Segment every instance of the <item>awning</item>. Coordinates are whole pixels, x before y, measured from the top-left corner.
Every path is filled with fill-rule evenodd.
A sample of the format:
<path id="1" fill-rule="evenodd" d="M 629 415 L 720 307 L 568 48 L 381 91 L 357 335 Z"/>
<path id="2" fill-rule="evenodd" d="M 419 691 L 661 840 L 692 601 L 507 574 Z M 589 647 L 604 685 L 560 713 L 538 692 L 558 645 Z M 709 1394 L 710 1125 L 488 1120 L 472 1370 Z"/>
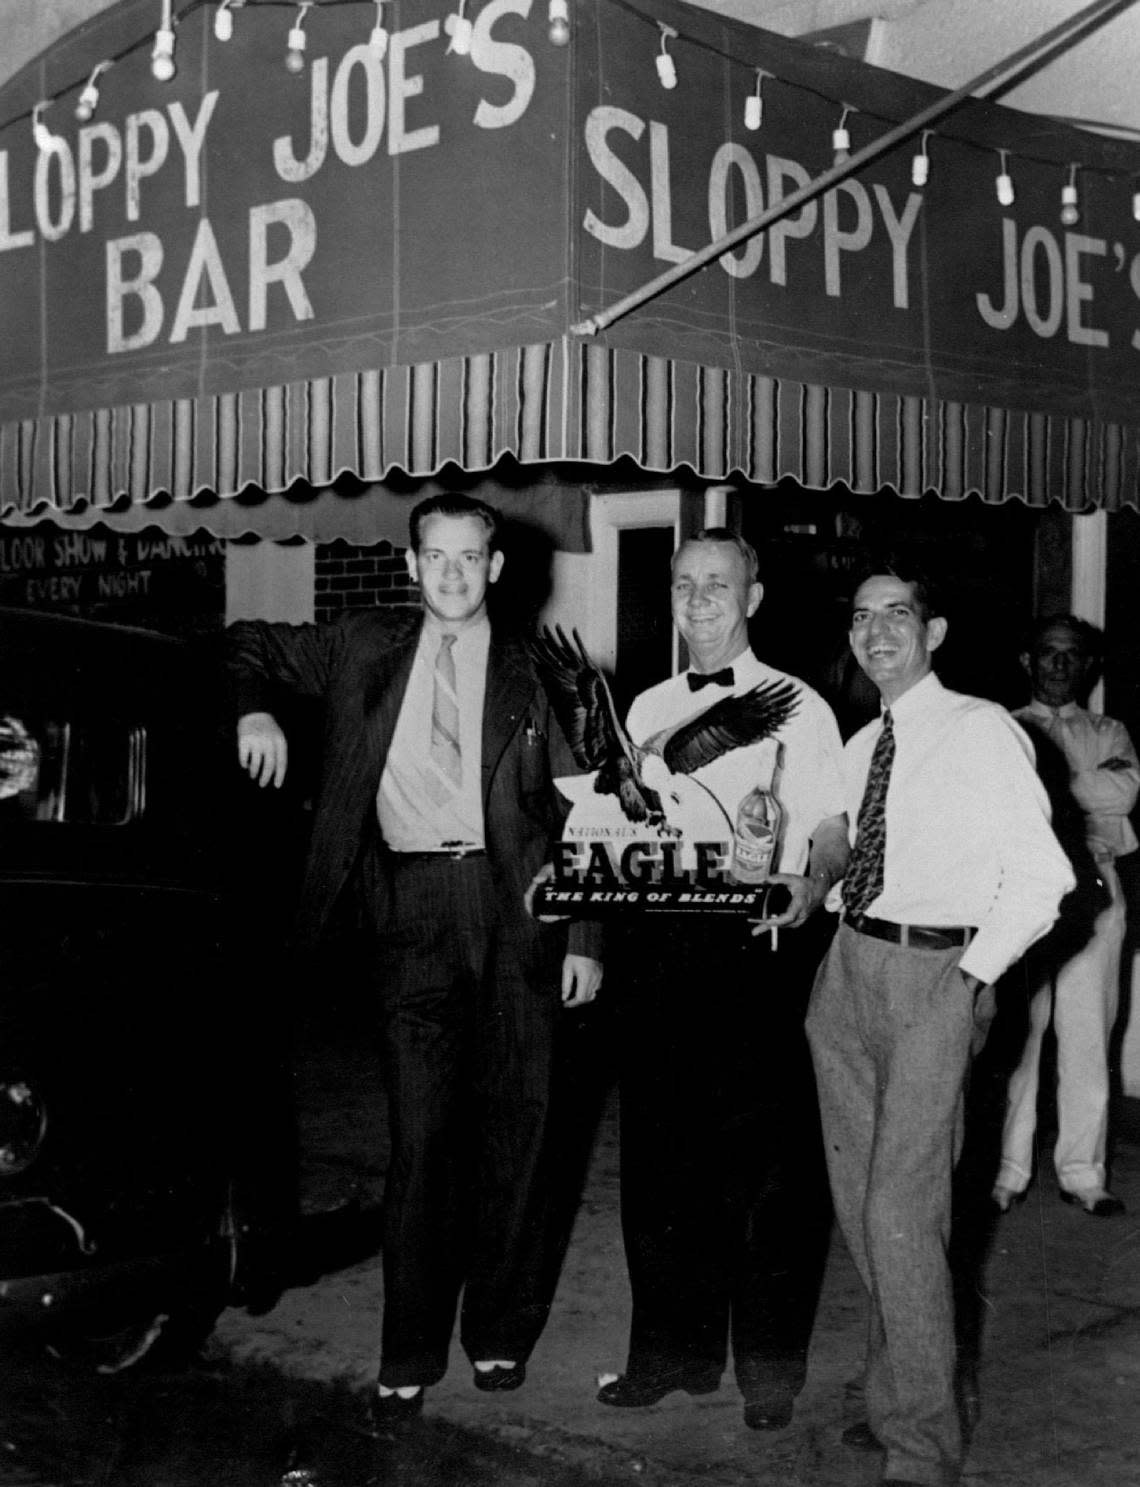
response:
<path id="1" fill-rule="evenodd" d="M 456 55 L 432 0 L 402 0 L 383 61 L 368 46 L 374 5 L 316 7 L 307 17 L 306 70 L 285 71 L 283 8 L 251 1 L 236 12 L 233 39 L 214 38 L 211 6 L 187 5 L 176 27 L 177 76 L 165 84 L 151 76 L 152 0 L 124 0 L 57 45 L 0 92 L 0 507 L 5 523 L 115 524 L 368 540 L 389 484 L 446 470 L 491 471 L 505 458 L 538 468 L 634 460 L 643 471 L 770 484 L 787 475 L 810 487 L 1063 503 L 1072 510 L 1140 504 L 1140 242 L 1129 211 L 1140 150 L 977 103 L 592 341 L 569 327 L 828 166 L 840 121 L 857 144 L 918 111 L 934 89 L 666 0 L 574 0 L 570 46 L 550 43 L 545 8 L 524 0 L 471 3 L 472 52 Z M 94 118 L 77 122 L 72 107 L 93 67 L 110 56 Z M 662 88 L 654 63 L 663 48 L 675 58 L 677 87 Z M 29 114 L 40 99 L 52 142 L 34 144 Z M 1059 222 L 1062 186 L 1076 184 L 1077 221 Z M 761 90 L 761 129 L 744 128 L 745 99 Z M 928 160 L 928 184 L 914 186 L 911 159 L 919 143 Z M 994 178 L 1005 170 L 1015 203 L 998 202 Z"/>

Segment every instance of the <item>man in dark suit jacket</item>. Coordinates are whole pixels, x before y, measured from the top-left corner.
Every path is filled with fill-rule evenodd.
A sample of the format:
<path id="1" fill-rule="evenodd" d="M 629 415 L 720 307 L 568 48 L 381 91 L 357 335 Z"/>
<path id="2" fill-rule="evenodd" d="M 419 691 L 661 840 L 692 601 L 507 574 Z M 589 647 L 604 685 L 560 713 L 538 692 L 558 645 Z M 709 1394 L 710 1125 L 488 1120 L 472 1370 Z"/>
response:
<path id="1" fill-rule="evenodd" d="M 460 1287 L 464 1290 L 460 1336 L 482 1390 L 518 1388 L 549 1307 L 542 1271 L 546 1236 L 546 1142 L 556 1008 L 591 1002 L 600 982 L 597 926 L 542 924 L 528 915 L 523 895 L 560 834 L 566 808 L 552 781 L 577 769 L 520 640 L 490 630 L 486 595 L 503 567 L 496 511 L 463 495 L 444 494 L 421 502 L 410 515 L 409 573 L 420 585 L 422 612 L 372 610 L 329 625 L 235 624 L 230 631 L 240 762 L 261 785 L 282 783 L 287 765 L 286 740 L 272 713 L 282 692 L 323 699 L 325 717 L 321 775 L 299 919 L 300 942 L 314 943 L 347 893 L 357 893 L 364 924 L 373 932 L 377 1003 L 382 1030 L 392 1143 L 384 1206 L 384 1324 L 375 1413 L 382 1426 L 408 1422 L 421 1410 L 425 1388 L 443 1376 Z"/>

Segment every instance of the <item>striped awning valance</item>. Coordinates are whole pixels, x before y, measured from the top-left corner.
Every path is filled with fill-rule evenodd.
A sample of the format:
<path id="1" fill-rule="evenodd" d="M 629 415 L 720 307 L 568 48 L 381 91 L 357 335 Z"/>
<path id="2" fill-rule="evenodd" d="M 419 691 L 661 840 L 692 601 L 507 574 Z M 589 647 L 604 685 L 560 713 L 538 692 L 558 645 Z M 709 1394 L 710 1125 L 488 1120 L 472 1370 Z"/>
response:
<path id="1" fill-rule="evenodd" d="M 816 385 L 686 362 L 569 338 L 497 352 L 341 375 L 236 393 L 118 407 L 21 421 L 0 427 L 0 479 L 6 523 L 21 525 L 45 518 L 77 527 L 118 518 L 131 527 L 179 506 L 178 528 L 203 527 L 227 537 L 244 532 L 360 540 L 367 523 L 358 503 L 327 498 L 332 486 L 346 473 L 379 490 L 394 471 L 413 478 L 433 475 L 450 463 L 470 472 L 490 469 L 506 454 L 529 466 L 569 461 L 607 465 L 626 455 L 648 472 L 666 473 L 688 467 L 700 478 L 720 482 L 737 477 L 765 486 L 787 476 L 814 490 L 844 483 L 856 492 L 892 491 L 911 498 L 932 491 L 954 501 L 974 494 L 993 504 L 1015 497 L 1037 507 L 1056 500 L 1072 511 L 1140 504 L 1140 428 L 918 397 Z M 228 500 L 252 492 L 287 496 L 275 518 L 264 500 L 252 522 L 248 500 Z"/>

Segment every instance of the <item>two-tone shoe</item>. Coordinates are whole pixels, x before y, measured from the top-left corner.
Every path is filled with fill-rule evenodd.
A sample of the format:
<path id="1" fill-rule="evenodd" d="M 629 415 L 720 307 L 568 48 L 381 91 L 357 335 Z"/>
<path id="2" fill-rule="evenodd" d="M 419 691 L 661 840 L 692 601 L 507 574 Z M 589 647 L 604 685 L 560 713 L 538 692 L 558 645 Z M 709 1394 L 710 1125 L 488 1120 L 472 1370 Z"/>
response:
<path id="1" fill-rule="evenodd" d="M 719 1388 L 720 1378 L 718 1371 L 662 1376 L 640 1376 L 630 1373 L 619 1376 L 602 1385 L 597 1394 L 598 1401 L 606 1405 L 621 1408 L 642 1408 L 654 1405 L 673 1392 L 682 1391 L 695 1396 L 713 1393 Z"/>
<path id="2" fill-rule="evenodd" d="M 489 1368 L 473 1367 L 473 1382 L 476 1389 L 485 1392 L 506 1392 L 516 1390 L 522 1386 L 526 1377 L 526 1363 L 514 1363 L 508 1366 L 496 1364 Z"/>
<path id="3" fill-rule="evenodd" d="M 409 1397 L 394 1392 L 381 1394 L 378 1390 L 374 1392 L 370 1404 L 372 1421 L 377 1431 L 383 1434 L 397 1433 L 406 1430 L 418 1422 L 423 1412 L 425 1389 L 419 1388 L 415 1394 Z"/>
<path id="4" fill-rule="evenodd" d="M 1063 1203 L 1080 1207 L 1086 1215 L 1098 1218 L 1109 1218 L 1123 1215 L 1126 1210 L 1123 1201 L 1103 1188 L 1077 1191 L 1059 1189 L 1059 1197 Z"/>

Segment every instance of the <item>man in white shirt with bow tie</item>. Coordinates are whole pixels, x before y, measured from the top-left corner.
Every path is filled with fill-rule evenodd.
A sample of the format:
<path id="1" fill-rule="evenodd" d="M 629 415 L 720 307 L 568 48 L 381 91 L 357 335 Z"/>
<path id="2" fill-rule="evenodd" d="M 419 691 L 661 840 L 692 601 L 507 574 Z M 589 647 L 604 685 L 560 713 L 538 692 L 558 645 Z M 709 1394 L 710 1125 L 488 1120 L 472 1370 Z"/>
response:
<path id="1" fill-rule="evenodd" d="M 790 893 L 790 905 L 774 922 L 796 930 L 773 941 L 732 916 L 660 916 L 630 928 L 628 970 L 623 980 L 623 1064 L 621 1074 L 622 1224 L 633 1299 L 627 1370 L 603 1385 L 598 1400 L 615 1407 L 652 1405 L 676 1389 L 700 1395 L 717 1389 L 730 1345 L 748 1427 L 772 1431 L 788 1425 L 802 1384 L 829 1233 L 829 1211 L 813 1078 L 802 1024 L 807 991 L 821 948 L 801 927 L 842 873 L 846 850 L 839 733 L 831 710 L 810 687 L 762 663 L 749 648 L 748 621 L 763 598 L 754 549 L 733 533 L 717 527 L 683 542 L 673 559 L 670 591 L 673 622 L 689 650 L 690 669 L 639 694 L 628 713 L 629 736 L 639 743 L 759 684 L 789 682 L 797 689 L 796 709 L 774 734 L 784 760 L 776 790 L 785 815 L 777 881 Z M 732 749 L 692 774 L 724 807 L 726 838 L 742 798 L 772 776 L 772 740 Z"/>
<path id="2" fill-rule="evenodd" d="M 1056 1037 L 1058 1134 L 1053 1159 L 1061 1198 L 1097 1218 L 1123 1214 L 1124 1204 L 1107 1189 L 1105 1163 L 1109 1100 L 1108 1045 L 1118 1008 L 1120 963 L 1126 913 L 1114 860 L 1136 849 L 1137 838 L 1128 817 L 1140 791 L 1140 764 L 1124 724 L 1079 706 L 1093 659 L 1094 629 L 1070 615 L 1039 622 L 1029 650 L 1020 657 L 1032 683 L 1033 701 L 1015 713 L 1037 745 L 1039 768 L 1047 765 L 1052 750 L 1060 770 L 1059 790 L 1068 800 L 1053 801 L 1058 820 L 1066 805 L 1076 810 L 1087 846 L 1109 897 L 1076 951 L 1050 936 L 1013 974 L 1027 979 L 1030 1026 L 1021 1061 L 1010 1079 L 1001 1163 L 992 1198 L 1003 1212 L 1026 1193 L 1032 1170 L 1042 1039 L 1052 1017 Z"/>

